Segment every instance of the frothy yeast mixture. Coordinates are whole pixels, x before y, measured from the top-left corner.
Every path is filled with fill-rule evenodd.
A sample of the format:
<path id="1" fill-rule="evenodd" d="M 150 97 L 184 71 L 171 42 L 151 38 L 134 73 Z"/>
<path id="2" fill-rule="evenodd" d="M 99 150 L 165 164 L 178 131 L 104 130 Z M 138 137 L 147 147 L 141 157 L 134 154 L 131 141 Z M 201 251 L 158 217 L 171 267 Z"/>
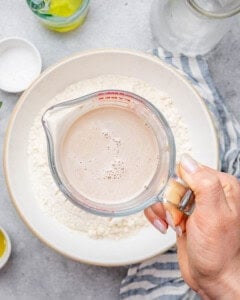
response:
<path id="1" fill-rule="evenodd" d="M 115 106 L 108 106 L 95 109 L 87 113 L 80 117 L 71 125 L 64 138 L 62 146 L 61 157 L 62 169 L 67 179 L 74 189 L 84 196 L 93 201 L 100 203 L 116 203 L 128 201 L 141 193 L 148 186 L 154 175 L 158 164 L 159 154 L 157 140 L 153 131 L 138 115 L 128 109 Z"/>

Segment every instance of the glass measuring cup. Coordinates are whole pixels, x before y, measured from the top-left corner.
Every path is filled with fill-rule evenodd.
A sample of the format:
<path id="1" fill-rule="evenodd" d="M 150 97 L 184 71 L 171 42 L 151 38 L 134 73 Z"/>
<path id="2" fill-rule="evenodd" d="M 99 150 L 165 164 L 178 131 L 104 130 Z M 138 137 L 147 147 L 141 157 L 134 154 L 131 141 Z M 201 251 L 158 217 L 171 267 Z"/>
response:
<path id="1" fill-rule="evenodd" d="M 55 105 L 46 110 L 42 117 L 42 122 L 46 135 L 50 170 L 57 185 L 64 195 L 74 204 L 89 212 L 102 216 L 126 216 L 138 212 L 155 203 L 160 202 L 164 203 L 165 207 L 171 206 L 171 210 L 174 209 L 178 215 L 180 213 L 190 214 L 193 208 L 193 199 L 191 192 L 188 188 L 174 173 L 176 157 L 176 152 L 173 134 L 167 122 L 162 114 L 151 103 L 135 94 L 126 91 L 116 90 L 103 90 L 72 100 Z M 155 172 L 147 188 L 133 198 L 128 201 L 117 203 L 100 203 L 88 198 L 75 189 L 64 173 L 61 162 L 61 151 L 64 139 L 69 129 L 74 122 L 82 116 L 91 111 L 102 107 L 112 107 L 123 108 L 136 114 L 152 129 L 157 141 L 159 156 L 158 164 Z M 92 183 L 92 188 L 94 188 L 94 179 Z"/>

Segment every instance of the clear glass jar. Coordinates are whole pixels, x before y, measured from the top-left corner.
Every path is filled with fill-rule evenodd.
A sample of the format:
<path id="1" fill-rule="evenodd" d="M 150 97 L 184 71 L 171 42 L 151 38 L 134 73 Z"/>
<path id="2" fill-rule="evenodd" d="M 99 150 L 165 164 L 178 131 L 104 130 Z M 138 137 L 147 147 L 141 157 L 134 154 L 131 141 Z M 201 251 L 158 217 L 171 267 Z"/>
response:
<path id="1" fill-rule="evenodd" d="M 190 56 L 194 56 L 200 54 L 204 54 L 210 51 L 222 38 L 230 28 L 233 20 L 233 16 L 240 12 L 240 0 L 159 0 L 154 0 L 151 12 L 151 24 L 153 36 L 158 45 L 174 53 L 182 53 Z"/>
<path id="2" fill-rule="evenodd" d="M 26 0 L 30 8 L 34 13 L 41 21 L 45 26 L 52 30 L 60 32 L 66 32 L 74 29 L 83 24 L 86 18 L 89 8 L 90 0 Z"/>

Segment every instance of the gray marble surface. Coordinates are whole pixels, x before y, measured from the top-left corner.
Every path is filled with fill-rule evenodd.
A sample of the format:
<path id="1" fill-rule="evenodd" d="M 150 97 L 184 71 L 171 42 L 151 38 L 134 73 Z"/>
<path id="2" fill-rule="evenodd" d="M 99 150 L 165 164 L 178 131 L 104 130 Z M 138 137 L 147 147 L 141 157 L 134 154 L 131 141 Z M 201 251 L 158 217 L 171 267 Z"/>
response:
<path id="1" fill-rule="evenodd" d="M 90 266 L 71 261 L 52 251 L 29 232 L 18 216 L 11 203 L 5 186 L 1 165 L 0 174 L 0 224 L 9 232 L 13 246 L 12 256 L 6 267 L 0 271 L 0 299 L 9 300 L 15 299 L 19 300 L 66 299 L 117 299 L 120 282 L 126 272 L 126 268 L 106 268 Z M 0 39 L 9 36 L 18 36 L 26 38 L 33 42 L 38 48 L 42 56 L 44 69 L 66 56 L 75 52 L 92 48 L 124 48 L 137 49 L 145 51 L 153 47 L 155 43 L 152 39 L 149 21 L 149 15 L 151 0 L 92 0 L 90 13 L 84 26 L 67 34 L 58 34 L 47 30 L 39 24 L 26 5 L 25 1 L 13 0 L 1 1 L 0 22 Z M 240 93 L 239 81 L 240 77 L 240 25 L 236 23 L 233 29 L 211 53 L 207 56 L 213 77 L 220 92 L 223 96 L 229 108 L 240 122 L 240 107 L 239 103 Z M 0 91 L 0 100 L 4 102 L 0 113 L 0 148 L 1 156 L 4 135 L 9 117 L 14 106 L 20 95 L 12 95 Z"/>

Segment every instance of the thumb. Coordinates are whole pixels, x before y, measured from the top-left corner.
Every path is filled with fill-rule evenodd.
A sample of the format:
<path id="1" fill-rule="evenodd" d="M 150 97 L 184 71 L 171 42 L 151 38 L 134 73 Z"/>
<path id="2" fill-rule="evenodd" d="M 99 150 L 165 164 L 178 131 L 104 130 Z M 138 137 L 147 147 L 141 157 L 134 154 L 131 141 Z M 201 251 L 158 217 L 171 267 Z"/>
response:
<path id="1" fill-rule="evenodd" d="M 180 177 L 184 180 L 193 192 L 195 196 L 196 208 L 203 208 L 208 210 L 208 213 L 212 209 L 220 209 L 222 206 L 225 210 L 227 205 L 223 188 L 218 177 L 218 171 L 209 171 L 208 168 L 201 165 L 197 162 L 188 154 L 183 154 L 180 160 L 179 171 Z"/>

